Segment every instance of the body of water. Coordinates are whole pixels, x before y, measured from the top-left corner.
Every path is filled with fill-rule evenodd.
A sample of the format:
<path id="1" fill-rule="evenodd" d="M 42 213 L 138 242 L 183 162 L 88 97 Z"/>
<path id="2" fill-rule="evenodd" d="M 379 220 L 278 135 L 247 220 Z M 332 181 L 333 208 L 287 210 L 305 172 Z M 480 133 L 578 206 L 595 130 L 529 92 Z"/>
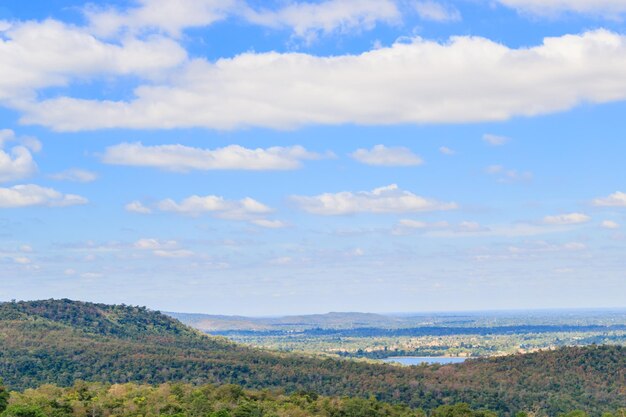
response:
<path id="1" fill-rule="evenodd" d="M 449 364 L 460 363 L 464 362 L 468 358 L 458 357 L 424 357 L 407 356 L 403 357 L 390 357 L 382 360 L 385 362 L 391 363 L 398 363 L 404 365 L 417 365 L 425 363 L 428 364 Z"/>

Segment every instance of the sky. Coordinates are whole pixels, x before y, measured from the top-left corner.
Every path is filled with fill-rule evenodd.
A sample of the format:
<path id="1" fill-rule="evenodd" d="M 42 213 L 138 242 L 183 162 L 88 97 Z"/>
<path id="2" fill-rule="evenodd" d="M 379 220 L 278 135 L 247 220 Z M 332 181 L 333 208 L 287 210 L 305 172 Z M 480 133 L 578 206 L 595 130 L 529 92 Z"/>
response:
<path id="1" fill-rule="evenodd" d="M 75 0 L 3 0 L 0 4 L 0 300 L 63 298 L 149 306 L 159 310 L 221 314 L 272 315 L 343 311 L 398 312 L 626 307 L 626 0 L 324 0 L 320 1 L 192 0 L 79 1 Z"/>

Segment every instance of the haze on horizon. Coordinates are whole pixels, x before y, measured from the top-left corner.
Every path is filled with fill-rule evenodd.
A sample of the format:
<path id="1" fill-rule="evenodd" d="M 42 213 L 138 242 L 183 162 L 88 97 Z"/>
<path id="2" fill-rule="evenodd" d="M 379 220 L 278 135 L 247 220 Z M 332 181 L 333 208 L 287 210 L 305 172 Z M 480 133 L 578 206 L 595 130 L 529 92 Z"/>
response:
<path id="1" fill-rule="evenodd" d="M 262 316 L 352 311 L 375 312 L 429 312 L 601 308 L 626 307 L 626 149 L 624 117 L 626 113 L 626 1 L 601 2 L 510 0 L 482 1 L 404 0 L 236 1 L 194 0 L 28 1 L 7 0 L 0 9 L 0 300 L 64 298 L 148 306 L 163 311 Z"/>

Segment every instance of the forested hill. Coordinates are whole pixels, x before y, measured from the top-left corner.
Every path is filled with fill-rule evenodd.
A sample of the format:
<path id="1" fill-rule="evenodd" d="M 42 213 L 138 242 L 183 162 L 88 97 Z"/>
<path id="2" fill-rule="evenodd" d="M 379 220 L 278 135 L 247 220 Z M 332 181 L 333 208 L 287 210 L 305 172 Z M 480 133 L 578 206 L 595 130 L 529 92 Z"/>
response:
<path id="1" fill-rule="evenodd" d="M 234 344 L 223 339 L 206 336 L 165 315 L 139 307 L 115 306 L 59 300 L 0 304 L 0 376 L 11 389 L 22 389 L 48 383 L 67 386 L 80 379 L 89 381 L 157 383 L 179 381 L 195 383 L 234 383 L 250 388 L 275 388 L 289 392 L 304 390 L 330 395 L 373 396 L 380 400 L 402 402 L 429 410 L 446 403 L 466 402 L 475 408 L 485 407 L 509 415 L 521 410 L 541 410 L 553 414 L 579 408 L 597 414 L 626 406 L 626 349 L 619 347 L 566 348 L 556 351 L 468 362 L 462 365 L 406 368 L 261 351 Z"/>

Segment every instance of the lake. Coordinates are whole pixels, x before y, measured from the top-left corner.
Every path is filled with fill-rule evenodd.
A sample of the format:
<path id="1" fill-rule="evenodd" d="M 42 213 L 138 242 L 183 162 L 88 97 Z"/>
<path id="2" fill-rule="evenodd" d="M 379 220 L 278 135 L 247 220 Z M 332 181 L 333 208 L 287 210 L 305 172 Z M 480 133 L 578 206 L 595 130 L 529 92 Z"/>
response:
<path id="1" fill-rule="evenodd" d="M 404 357 L 390 357 L 382 360 L 385 362 L 391 362 L 409 366 L 409 365 L 430 364 L 449 364 L 460 363 L 464 362 L 468 358 L 460 357 L 421 357 L 408 356 Z"/>

